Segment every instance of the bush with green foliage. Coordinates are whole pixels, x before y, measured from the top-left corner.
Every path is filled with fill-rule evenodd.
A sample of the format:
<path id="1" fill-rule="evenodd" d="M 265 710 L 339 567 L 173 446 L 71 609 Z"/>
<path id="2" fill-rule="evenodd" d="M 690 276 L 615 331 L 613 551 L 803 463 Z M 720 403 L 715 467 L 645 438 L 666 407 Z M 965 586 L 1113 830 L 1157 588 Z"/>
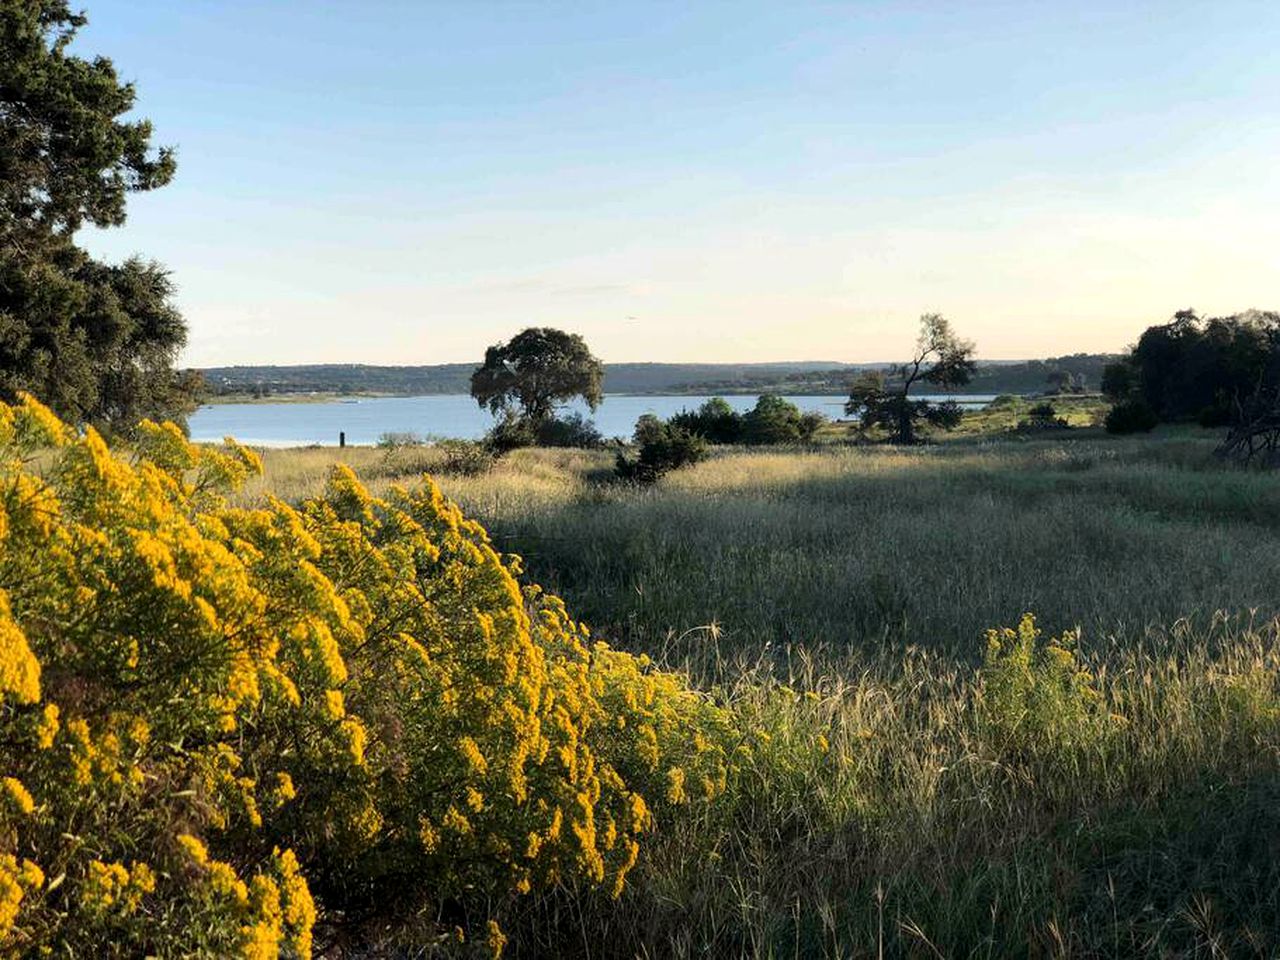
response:
<path id="1" fill-rule="evenodd" d="M 501 456 L 513 450 L 536 445 L 537 436 L 534 424 L 527 418 L 511 410 L 505 410 L 491 429 L 486 433 L 483 441 L 495 456 Z"/>
<path id="2" fill-rule="evenodd" d="M 534 432 L 536 446 L 547 447 L 597 449 L 604 446 L 604 439 L 593 421 L 578 412 L 556 417 L 550 417 L 537 424 Z"/>
<path id="3" fill-rule="evenodd" d="M 828 418 L 817 412 L 801 412 L 797 406 L 779 395 L 766 394 L 759 397 L 754 409 L 740 415 L 722 397 L 714 397 L 706 401 L 695 411 L 683 410 L 669 418 L 672 426 L 701 437 L 711 444 L 786 444 L 810 441 Z"/>
<path id="4" fill-rule="evenodd" d="M 826 422 L 826 418 L 818 412 L 802 413 L 796 405 L 782 397 L 772 394 L 766 394 L 759 397 L 755 406 L 742 417 L 742 441 L 749 444 L 787 444 L 811 441 L 819 428 Z"/>
<path id="5" fill-rule="evenodd" d="M 707 443 L 702 437 L 650 414 L 645 414 L 637 422 L 633 438 L 638 450 L 633 457 L 620 450 L 616 458 L 615 475 L 620 479 L 641 483 L 653 483 L 670 471 L 700 462 L 707 456 Z"/>
<path id="6" fill-rule="evenodd" d="M 672 425 L 702 437 L 712 444 L 733 444 L 742 442 L 744 430 L 743 417 L 736 411 L 721 397 L 713 397 L 703 403 L 698 409 L 693 411 L 683 410 L 669 418 Z"/>
<path id="7" fill-rule="evenodd" d="M 1018 422 L 1017 428 L 1021 431 L 1037 431 L 1063 429 L 1069 426 L 1067 420 L 1058 416 L 1052 402 L 1043 402 L 1034 405 L 1028 409 L 1026 417 Z"/>
<path id="8" fill-rule="evenodd" d="M 499 456 L 512 450 L 527 447 L 550 447 L 598 449 L 604 446 L 604 439 L 593 421 L 577 413 L 559 417 L 551 416 L 538 421 L 512 411 L 505 411 L 493 428 L 487 433 L 483 442 L 495 454 Z"/>
<path id="9" fill-rule="evenodd" d="M 1139 396 L 1115 404 L 1105 417 L 1105 427 L 1108 433 L 1117 434 L 1130 434 L 1140 432 L 1149 432 L 1160 422 L 1155 412 L 1147 402 Z"/>
<path id="10" fill-rule="evenodd" d="M 485 442 L 461 439 L 443 439 L 434 444 L 435 450 L 441 454 L 439 461 L 431 466 L 432 471 L 451 476 L 478 476 L 488 473 L 494 467 L 495 457 L 493 452 Z"/>
<path id="11" fill-rule="evenodd" d="M 1229 399 L 1225 396 L 1220 396 L 1217 400 L 1200 411 L 1196 419 L 1200 426 L 1208 428 L 1215 428 L 1230 425 L 1235 415 L 1234 397 Z M 1247 403 L 1249 397 L 1240 398 L 1242 403 Z"/>

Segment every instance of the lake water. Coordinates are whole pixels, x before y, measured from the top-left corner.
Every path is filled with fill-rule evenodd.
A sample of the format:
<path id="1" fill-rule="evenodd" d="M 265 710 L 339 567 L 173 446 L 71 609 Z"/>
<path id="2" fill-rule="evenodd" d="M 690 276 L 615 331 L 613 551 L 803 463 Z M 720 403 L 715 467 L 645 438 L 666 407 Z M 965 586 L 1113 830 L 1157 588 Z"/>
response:
<path id="1" fill-rule="evenodd" d="M 229 435 L 250 446 L 276 446 L 337 445 L 340 432 L 345 432 L 347 444 L 375 444 L 383 433 L 411 433 L 426 437 L 480 438 L 493 424 L 494 418 L 468 395 L 435 395 L 412 397 L 357 398 L 320 402 L 221 404 L 202 406 L 189 420 L 191 438 L 196 441 L 218 441 Z M 593 415 L 583 403 L 568 404 L 564 410 L 591 415 L 604 437 L 629 437 L 639 416 L 650 412 L 664 418 L 685 409 L 694 409 L 709 398 L 705 396 L 647 396 L 607 395 Z M 843 416 L 843 396 L 788 396 L 802 411 L 818 411 L 834 419 Z M 743 412 L 755 406 L 756 396 L 725 396 L 732 408 Z M 964 407 L 978 408 L 993 400 L 993 396 L 955 396 Z"/>

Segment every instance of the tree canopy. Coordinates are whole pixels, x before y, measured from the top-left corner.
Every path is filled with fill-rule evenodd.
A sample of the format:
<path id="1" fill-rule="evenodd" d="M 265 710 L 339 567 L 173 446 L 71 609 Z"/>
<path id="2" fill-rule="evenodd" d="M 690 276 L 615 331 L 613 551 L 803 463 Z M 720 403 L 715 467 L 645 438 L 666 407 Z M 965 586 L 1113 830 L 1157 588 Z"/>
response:
<path id="1" fill-rule="evenodd" d="M 953 389 L 968 383 L 975 369 L 974 344 L 957 336 L 947 320 L 939 314 L 929 313 L 920 317 L 920 330 L 912 360 L 889 368 L 888 375 L 883 371 L 870 371 L 861 375 L 851 384 L 846 413 L 859 416 L 862 429 L 882 428 L 891 442 L 910 444 L 920 440 L 920 427 L 925 424 L 944 429 L 953 429 L 960 421 L 960 409 L 954 401 L 937 402 L 911 398 L 910 392 L 918 383 L 927 383 L 942 389 Z"/>
<path id="2" fill-rule="evenodd" d="M 1106 368 L 1103 378 L 1103 391 L 1117 403 L 1142 403 L 1161 421 L 1198 420 L 1207 425 L 1225 424 L 1234 405 L 1253 395 L 1259 388 L 1280 386 L 1280 312 L 1252 311 L 1223 317 L 1203 318 L 1190 309 L 1177 312 L 1169 322 L 1147 328 L 1125 359 Z"/>
<path id="3" fill-rule="evenodd" d="M 153 148 L 150 122 L 121 119 L 135 107 L 135 89 L 119 80 L 112 62 L 101 56 L 90 61 L 67 53 L 69 44 L 86 19 L 61 0 L 0 0 L 0 398 L 12 399 L 21 390 L 40 396 L 65 418 L 112 428 L 132 424 L 142 416 L 180 417 L 191 409 L 198 380 L 174 374 L 173 363 L 186 338 L 185 324 L 171 301 L 173 285 L 162 266 L 136 258 L 117 265 L 98 262 L 73 243 L 73 235 L 84 224 L 108 228 L 125 223 L 127 194 L 161 187 L 172 178 L 176 162 L 171 148 Z"/>
<path id="4" fill-rule="evenodd" d="M 546 327 L 526 328 L 507 342 L 495 344 L 486 350 L 484 362 L 471 376 L 471 394 L 482 407 L 486 407 L 496 415 L 518 405 L 523 416 L 534 423 L 540 423 L 551 417 L 558 405 L 580 396 L 593 411 L 601 402 L 604 371 L 602 362 L 592 354 L 582 336 Z"/>

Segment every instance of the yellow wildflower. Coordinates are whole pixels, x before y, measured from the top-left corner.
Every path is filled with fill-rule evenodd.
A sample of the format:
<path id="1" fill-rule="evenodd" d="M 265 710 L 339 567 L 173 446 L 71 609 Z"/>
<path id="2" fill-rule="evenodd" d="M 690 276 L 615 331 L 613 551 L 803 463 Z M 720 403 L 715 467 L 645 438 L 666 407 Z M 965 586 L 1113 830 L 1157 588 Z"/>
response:
<path id="1" fill-rule="evenodd" d="M 40 699 L 40 665 L 32 652 L 20 627 L 13 619 L 7 593 L 0 589 L 0 697 L 9 696 L 19 703 L 34 703 Z"/>
<path id="2" fill-rule="evenodd" d="M 30 815 L 34 809 L 34 801 L 27 789 L 18 779 L 6 776 L 0 779 L 0 785 L 3 789 L 6 805 L 21 815 Z"/>

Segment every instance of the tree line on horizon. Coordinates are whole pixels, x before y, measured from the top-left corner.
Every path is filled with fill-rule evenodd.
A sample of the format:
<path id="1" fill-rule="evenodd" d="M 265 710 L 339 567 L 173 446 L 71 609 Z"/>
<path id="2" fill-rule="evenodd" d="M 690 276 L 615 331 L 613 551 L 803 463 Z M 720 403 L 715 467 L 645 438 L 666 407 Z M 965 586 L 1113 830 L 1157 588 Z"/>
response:
<path id="1" fill-rule="evenodd" d="M 312 393 L 350 395 L 366 393 L 402 396 L 468 394 L 474 363 L 447 363 L 418 365 L 328 364 L 218 366 L 199 368 L 211 397 L 253 396 L 259 398 Z M 884 369 L 891 364 L 854 364 L 782 362 L 754 364 L 720 363 L 608 362 L 603 365 L 610 393 L 714 396 L 776 394 L 845 396 L 850 378 L 868 369 Z M 1068 356 L 1018 361 L 978 362 L 967 392 L 982 394 L 1053 392 L 1098 392 L 1104 367 L 1120 354 L 1076 354 Z"/>

